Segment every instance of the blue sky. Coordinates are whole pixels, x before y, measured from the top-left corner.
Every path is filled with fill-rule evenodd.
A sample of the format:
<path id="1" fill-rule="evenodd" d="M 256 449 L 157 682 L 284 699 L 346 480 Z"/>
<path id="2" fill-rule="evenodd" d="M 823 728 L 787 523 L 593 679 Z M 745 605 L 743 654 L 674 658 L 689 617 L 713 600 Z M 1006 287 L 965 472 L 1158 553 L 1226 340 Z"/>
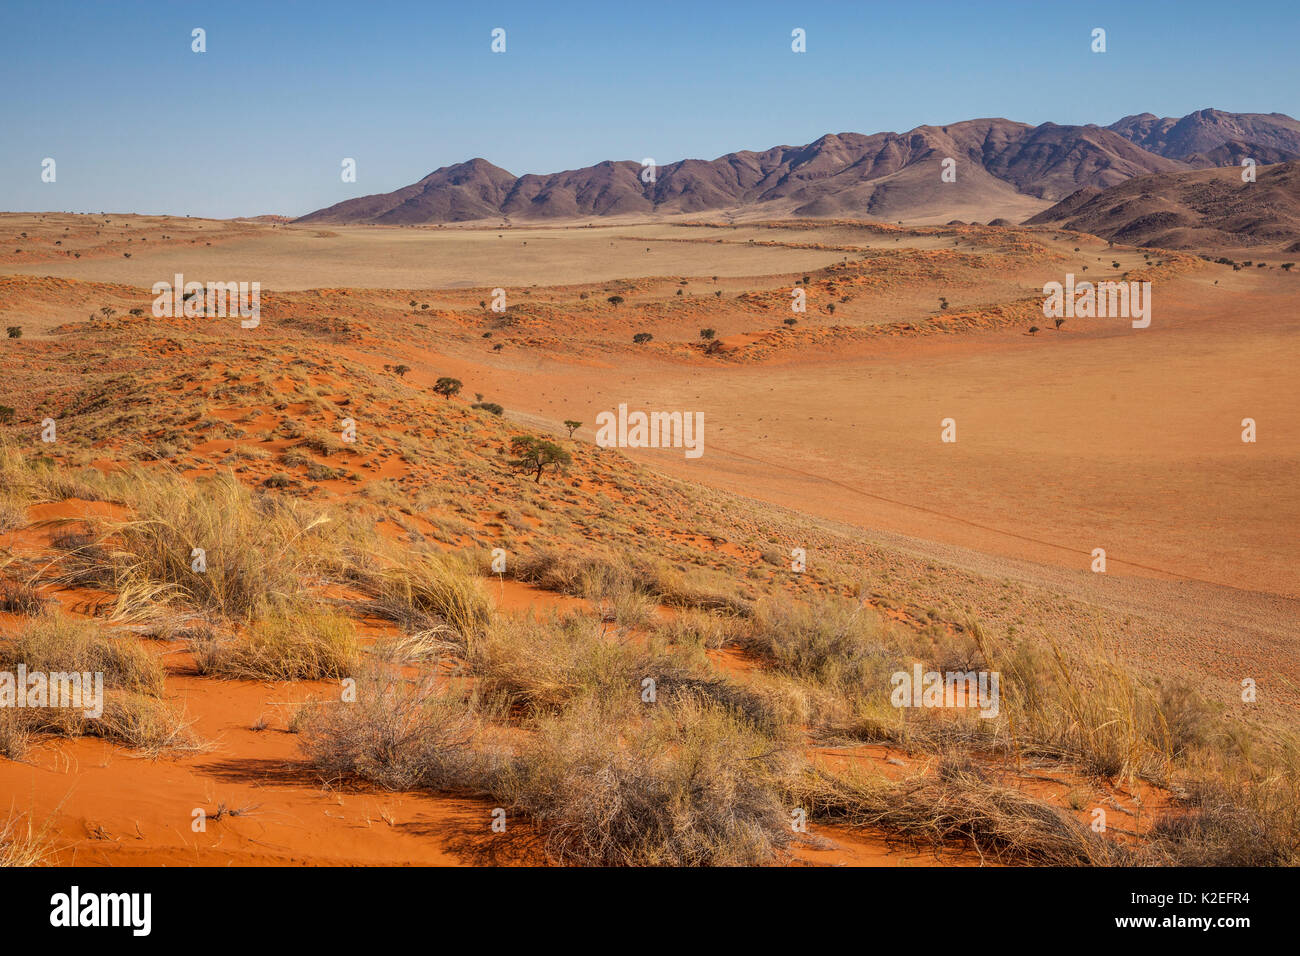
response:
<path id="1" fill-rule="evenodd" d="M 277 213 L 296 215 L 357 195 L 390 191 L 437 169 L 479 155 L 516 174 L 576 168 L 606 159 L 710 159 L 730 151 L 810 142 L 826 132 L 878 132 L 993 115 L 1030 123 L 1110 123 L 1132 112 L 1180 115 L 1202 108 L 1300 115 L 1300 59 L 1294 49 L 1300 6 L 1292 0 L 1235 5 L 1222 2 L 874 2 L 675 2 L 530 3 L 344 2 L 41 2 L 4 0 L 0 20 L 0 209 L 136 212 L 229 216 Z M 357 159 L 358 182 L 345 185 L 338 176 L 344 156 Z M 1107 29 L 1107 53 L 1089 51 L 1092 28 Z M 207 30 L 207 53 L 191 53 L 192 28 Z M 807 53 L 790 52 L 793 28 L 807 30 Z M 57 160 L 57 182 L 41 183 L 41 160 Z M 494 27 L 506 29 L 506 53 L 490 52 Z"/>

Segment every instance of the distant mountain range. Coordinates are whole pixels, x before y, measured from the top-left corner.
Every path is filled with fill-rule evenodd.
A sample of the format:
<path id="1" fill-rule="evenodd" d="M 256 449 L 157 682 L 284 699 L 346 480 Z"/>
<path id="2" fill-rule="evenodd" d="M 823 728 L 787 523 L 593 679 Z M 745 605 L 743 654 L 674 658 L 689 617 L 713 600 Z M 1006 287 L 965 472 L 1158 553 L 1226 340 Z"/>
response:
<path id="1" fill-rule="evenodd" d="M 1237 114 L 1205 109 L 1179 119 L 1143 114 L 1127 117 L 1109 126 L 1028 125 L 1001 119 L 976 119 L 943 126 L 921 126 L 906 133 L 828 134 L 808 145 L 731 153 L 711 161 L 685 160 L 657 167 L 653 182 L 643 182 L 639 162 L 605 161 L 594 166 L 552 174 L 516 176 L 480 158 L 436 170 L 418 182 L 392 192 L 350 199 L 300 218 L 303 223 L 408 225 L 486 220 L 546 220 L 717 212 L 733 215 L 848 217 L 894 220 L 1004 217 L 1019 221 L 1086 188 L 1101 190 L 1137 177 L 1236 164 L 1249 155 L 1262 165 L 1300 158 L 1300 122 L 1282 114 Z M 940 182 L 940 162 L 955 159 L 956 182 Z"/>

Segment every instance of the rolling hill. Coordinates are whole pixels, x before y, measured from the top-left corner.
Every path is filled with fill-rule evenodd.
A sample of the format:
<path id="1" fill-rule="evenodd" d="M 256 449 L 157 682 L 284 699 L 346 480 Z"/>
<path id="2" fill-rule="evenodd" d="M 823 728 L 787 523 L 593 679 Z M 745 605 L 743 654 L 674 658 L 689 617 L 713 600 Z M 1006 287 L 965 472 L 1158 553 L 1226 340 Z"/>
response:
<path id="1" fill-rule="evenodd" d="M 1300 160 L 1259 168 L 1255 182 L 1243 182 L 1240 168 L 1217 168 L 1142 176 L 1104 190 L 1082 189 L 1027 221 L 1030 225 L 1051 225 L 1085 232 L 1124 243 L 1183 250 L 1265 246 L 1287 251 L 1300 251 Z"/>

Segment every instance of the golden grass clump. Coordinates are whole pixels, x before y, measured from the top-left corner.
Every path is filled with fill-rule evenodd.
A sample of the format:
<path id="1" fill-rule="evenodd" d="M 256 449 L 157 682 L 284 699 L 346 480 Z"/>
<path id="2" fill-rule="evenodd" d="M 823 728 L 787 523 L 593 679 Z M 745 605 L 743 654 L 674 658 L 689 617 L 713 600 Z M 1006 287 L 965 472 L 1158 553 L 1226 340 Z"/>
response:
<path id="1" fill-rule="evenodd" d="M 988 669 L 1001 672 L 1001 703 L 1009 734 L 1008 745 L 1022 754 L 1072 761 L 1089 773 L 1106 777 L 1144 778 L 1159 781 L 1168 779 L 1175 755 L 1202 744 L 1210 711 L 1190 687 L 1167 685 L 1164 689 L 1142 684 L 1097 641 L 1091 650 L 1068 653 L 1050 637 L 1040 644 L 1023 639 L 1011 645 L 999 645 L 975 622 L 968 626 Z"/>
<path id="2" fill-rule="evenodd" d="M 531 615 L 497 617 L 473 647 L 469 663 L 484 696 L 504 698 L 509 704 L 554 711 L 579 696 L 626 697 L 638 692 L 639 683 L 651 667 L 645 654 L 631 643 L 622 629 L 613 628 L 591 615 L 572 614 L 540 621 Z"/>
<path id="3" fill-rule="evenodd" d="M 200 746 L 187 721 L 165 703 L 163 667 L 132 637 L 110 635 L 94 622 L 70 618 L 57 614 L 43 614 L 29 621 L 15 637 L 0 641 L 0 671 L 14 673 L 20 663 L 29 672 L 103 674 L 103 712 L 98 716 L 87 716 L 85 711 L 94 708 L 57 706 L 6 708 L 0 714 L 0 748 L 11 758 L 19 757 L 38 734 L 103 737 L 155 756 L 173 750 L 194 750 Z"/>
<path id="4" fill-rule="evenodd" d="M 392 556 L 385 567 L 360 574 L 359 586 L 371 596 L 366 609 L 412 630 L 426 630 L 440 623 L 453 629 L 463 645 L 468 645 L 491 619 L 491 606 L 481 581 L 467 560 L 455 555 L 432 551 L 404 551 Z"/>
<path id="5" fill-rule="evenodd" d="M 607 703 L 652 700 L 657 703 L 701 702 L 716 706 L 766 733 L 783 736 L 794 716 L 790 708 L 765 688 L 735 682 L 716 674 L 703 658 L 670 650 L 659 638 L 643 638 L 590 614 L 574 614 L 540 619 L 527 615 L 496 618 L 473 648 L 468 661 L 481 695 L 533 713 L 557 714 L 576 701 L 589 699 Z"/>
<path id="6" fill-rule="evenodd" d="M 46 865 L 55 849 L 48 822 L 39 828 L 34 826 L 30 814 L 19 814 L 12 811 L 0 827 L 0 868 L 15 867 L 27 868 Z"/>
<path id="7" fill-rule="evenodd" d="M 237 635 L 230 637 L 209 636 L 193 642 L 196 661 L 200 673 L 233 678 L 280 681 L 307 680 L 337 680 L 352 675 L 357 665 L 358 649 L 354 623 L 349 616 L 328 608 L 305 606 L 277 609 L 264 618 L 249 623 Z"/>
<path id="8" fill-rule="evenodd" d="M 234 621 L 266 615 L 275 606 L 301 599 L 306 584 L 342 566 L 344 542 L 334 533 L 329 517 L 291 499 L 253 492 L 228 473 L 192 483 L 170 474 L 134 473 L 122 485 L 124 501 L 132 510 L 132 518 L 109 524 L 99 546 L 85 554 L 80 572 L 119 594 L 118 613 L 127 617 L 142 607 L 177 604 L 212 612 Z"/>
<path id="9" fill-rule="evenodd" d="M 96 500 L 102 497 L 99 488 L 99 474 L 91 469 L 75 474 L 68 469 L 56 466 L 50 459 L 39 458 L 30 460 L 17 448 L 0 439 L 0 489 L 4 489 L 0 501 L 9 512 L 9 520 L 25 522 L 25 516 L 22 512 L 28 504 L 72 498 Z"/>

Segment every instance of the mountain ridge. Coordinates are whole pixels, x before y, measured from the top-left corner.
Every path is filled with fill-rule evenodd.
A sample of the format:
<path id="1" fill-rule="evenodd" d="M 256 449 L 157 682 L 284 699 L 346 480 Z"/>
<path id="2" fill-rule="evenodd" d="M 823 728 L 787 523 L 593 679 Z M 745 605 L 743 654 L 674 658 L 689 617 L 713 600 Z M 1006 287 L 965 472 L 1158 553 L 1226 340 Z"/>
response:
<path id="1" fill-rule="evenodd" d="M 939 126 L 919 126 L 904 133 L 827 133 L 808 144 L 731 152 L 712 160 L 686 159 L 655 168 L 654 182 L 643 182 L 641 164 L 628 160 L 612 160 L 554 173 L 517 176 L 481 157 L 437 169 L 407 187 L 342 201 L 298 218 L 301 223 L 404 225 L 513 219 L 537 221 L 628 215 L 691 214 L 721 210 L 815 217 L 862 215 L 885 219 L 941 217 L 994 210 L 1020 220 L 1085 188 L 1105 189 L 1135 177 L 1239 162 L 1248 154 L 1262 164 L 1300 158 L 1300 122 L 1282 114 L 1231 114 L 1207 108 L 1179 119 L 1136 113 L 1108 126 L 1043 123 L 1035 126 L 1000 118 L 980 118 Z M 940 163 L 949 157 L 955 160 L 956 181 L 942 182 Z"/>

